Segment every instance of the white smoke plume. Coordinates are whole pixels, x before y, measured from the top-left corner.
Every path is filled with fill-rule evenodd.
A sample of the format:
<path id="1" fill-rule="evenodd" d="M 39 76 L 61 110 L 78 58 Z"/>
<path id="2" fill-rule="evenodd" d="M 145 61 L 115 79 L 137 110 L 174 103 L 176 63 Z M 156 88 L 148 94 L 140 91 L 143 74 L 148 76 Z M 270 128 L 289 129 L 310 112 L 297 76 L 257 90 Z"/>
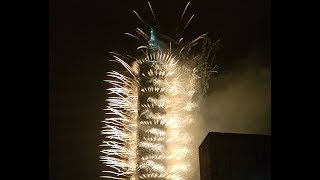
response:
<path id="1" fill-rule="evenodd" d="M 195 141 L 196 146 L 194 150 L 198 158 L 198 148 L 208 133 L 209 132 L 222 132 L 235 133 L 258 134 L 271 134 L 271 73 L 270 68 L 260 63 L 269 61 L 267 52 L 263 49 L 256 49 L 250 52 L 247 58 L 239 59 L 238 63 L 232 67 L 230 71 L 226 72 L 220 71 L 220 75 L 213 77 L 210 82 L 210 89 L 213 89 L 208 95 L 202 105 L 200 116 L 197 123 L 195 124 L 197 131 L 194 131 Z M 200 174 L 199 159 L 196 166 L 198 170 L 192 179 L 200 179 Z"/>

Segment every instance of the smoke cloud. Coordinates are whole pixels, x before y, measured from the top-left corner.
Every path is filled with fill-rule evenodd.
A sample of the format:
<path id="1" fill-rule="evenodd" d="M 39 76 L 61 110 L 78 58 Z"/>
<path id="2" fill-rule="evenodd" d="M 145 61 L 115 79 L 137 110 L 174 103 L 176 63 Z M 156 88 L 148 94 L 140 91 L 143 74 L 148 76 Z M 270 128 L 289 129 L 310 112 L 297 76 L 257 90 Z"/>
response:
<path id="1" fill-rule="evenodd" d="M 271 134 L 271 72 L 269 67 L 260 62 L 268 62 L 268 52 L 264 49 L 255 49 L 250 52 L 246 58 L 239 59 L 232 67 L 230 71 L 226 72 L 220 72 L 221 74 L 211 79 L 210 84 L 210 92 L 201 106 L 200 117 L 193 128 L 198 129 L 194 131 L 195 144 L 194 153 L 197 158 L 194 167 L 197 167 L 198 170 L 192 179 L 200 179 L 200 173 L 198 148 L 208 133 L 209 132 L 222 132 L 235 133 L 258 134 Z"/>

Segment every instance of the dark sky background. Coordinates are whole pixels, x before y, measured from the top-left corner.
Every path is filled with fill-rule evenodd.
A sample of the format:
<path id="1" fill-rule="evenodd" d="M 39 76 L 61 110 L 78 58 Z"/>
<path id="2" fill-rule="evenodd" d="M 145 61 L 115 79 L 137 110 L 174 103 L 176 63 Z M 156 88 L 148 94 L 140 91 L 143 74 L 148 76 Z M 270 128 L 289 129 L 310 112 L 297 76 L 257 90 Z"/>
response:
<path id="1" fill-rule="evenodd" d="M 50 60 L 49 64 L 50 76 L 49 117 L 49 172 L 50 180 L 90 180 L 97 179 L 100 174 L 101 166 L 99 162 L 99 146 L 101 142 L 100 131 L 101 125 L 100 121 L 104 119 L 104 108 L 107 95 L 104 89 L 108 86 L 103 82 L 106 72 L 115 69 L 121 69 L 118 65 L 107 61 L 111 57 L 105 52 L 112 51 L 134 53 L 138 44 L 134 40 L 124 35 L 125 32 L 132 32 L 135 27 L 143 26 L 131 11 L 135 8 L 142 17 L 147 19 L 151 16 L 146 0 L 118 0 L 114 1 L 104 0 L 92 0 L 88 1 L 80 0 L 50 0 Z M 202 141 L 208 131 L 241 132 L 245 133 L 270 134 L 271 95 L 270 90 L 270 0 L 199 0 L 191 2 L 186 17 L 196 14 L 185 33 L 185 38 L 191 38 L 198 34 L 209 32 L 214 36 L 221 36 L 223 48 L 218 59 L 219 73 L 210 80 L 210 88 L 208 96 L 203 106 L 203 119 L 198 124 L 198 144 Z M 159 20 L 162 32 L 169 35 L 174 31 L 181 14 L 188 1 L 182 0 L 177 1 L 167 0 L 155 0 L 150 1 Z"/>

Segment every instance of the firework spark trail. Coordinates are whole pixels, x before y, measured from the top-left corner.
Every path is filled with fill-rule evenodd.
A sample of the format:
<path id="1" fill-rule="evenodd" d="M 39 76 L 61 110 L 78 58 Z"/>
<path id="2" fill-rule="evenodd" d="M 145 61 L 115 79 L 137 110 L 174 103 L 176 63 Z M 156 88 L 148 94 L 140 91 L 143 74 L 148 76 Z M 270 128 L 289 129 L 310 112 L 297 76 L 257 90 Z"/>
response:
<path id="1" fill-rule="evenodd" d="M 145 24 L 145 23 L 138 13 L 134 10 L 133 11 L 137 17 L 141 20 L 141 22 Z"/>
<path id="2" fill-rule="evenodd" d="M 149 1 L 148 3 L 149 7 L 155 21 L 157 21 L 156 17 L 153 10 L 151 5 Z"/>
<path id="3" fill-rule="evenodd" d="M 182 21 L 184 15 L 190 3 L 191 2 L 188 2 L 181 16 L 180 21 Z"/>
<path id="4" fill-rule="evenodd" d="M 182 32 L 186 31 L 185 30 L 188 26 L 191 20 L 193 19 L 194 15 L 192 15 L 189 19 Z"/>
<path id="5" fill-rule="evenodd" d="M 134 35 L 130 33 L 126 33 L 124 34 L 132 37 L 138 40 L 141 40 L 139 38 Z"/>
<path id="6" fill-rule="evenodd" d="M 113 57 L 113 61 L 120 63 L 127 71 L 127 75 L 121 74 L 115 71 L 108 72 L 106 81 L 113 86 L 107 89 L 110 96 L 107 100 L 106 114 L 107 118 L 103 121 L 104 125 L 101 133 L 105 138 L 101 144 L 102 150 L 101 162 L 109 168 L 101 172 L 105 173 L 101 177 L 109 179 L 187 179 L 192 166 L 190 159 L 192 155 L 191 151 L 192 137 L 187 130 L 195 121 L 195 115 L 201 98 L 205 92 L 205 84 L 209 74 L 208 53 L 206 49 L 192 56 L 187 54 L 196 45 L 207 41 L 200 41 L 206 38 L 206 33 L 197 37 L 184 47 L 173 47 L 170 42 L 170 49 L 160 48 L 152 28 L 149 36 L 142 30 L 136 27 L 136 32 L 146 40 L 149 44 L 138 47 L 147 49 L 143 56 L 139 58 L 131 58 L 135 60 L 131 66 L 125 62 L 124 57 L 131 57 L 112 52 Z M 150 2 L 148 2 L 151 12 L 155 18 Z M 144 22 L 140 16 L 134 11 L 140 20 Z M 189 4 L 188 3 L 181 17 L 183 16 Z M 187 27 L 193 16 L 189 20 L 185 27 Z M 130 32 L 125 34 L 134 37 Z M 185 48 L 187 53 L 183 53 Z"/>

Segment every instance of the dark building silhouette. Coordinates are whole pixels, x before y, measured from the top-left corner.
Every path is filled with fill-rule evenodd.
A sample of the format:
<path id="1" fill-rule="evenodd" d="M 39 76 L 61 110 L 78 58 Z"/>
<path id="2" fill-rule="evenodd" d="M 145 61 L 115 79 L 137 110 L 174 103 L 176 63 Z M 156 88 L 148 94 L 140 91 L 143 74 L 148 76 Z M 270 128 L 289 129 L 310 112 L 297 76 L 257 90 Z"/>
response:
<path id="1" fill-rule="evenodd" d="M 268 135 L 235 134 L 231 133 L 222 133 L 210 132 L 199 147 L 200 165 L 200 172 L 201 180 L 271 180 L 270 167 L 270 136 Z"/>

